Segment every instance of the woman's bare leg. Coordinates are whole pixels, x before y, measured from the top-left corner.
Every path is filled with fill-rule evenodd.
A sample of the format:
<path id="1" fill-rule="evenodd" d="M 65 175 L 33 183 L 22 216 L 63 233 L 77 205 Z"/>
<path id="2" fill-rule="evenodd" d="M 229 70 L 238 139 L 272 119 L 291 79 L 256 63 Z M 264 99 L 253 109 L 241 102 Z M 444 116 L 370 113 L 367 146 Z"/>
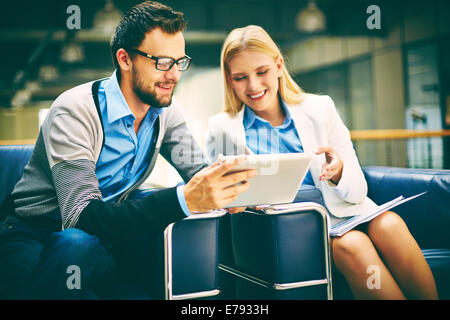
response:
<path id="1" fill-rule="evenodd" d="M 347 281 L 353 294 L 356 299 L 405 299 L 401 289 L 378 254 L 369 237 L 363 232 L 353 230 L 340 237 L 332 238 L 332 250 L 334 262 L 339 271 L 343 274 Z M 379 286 L 374 286 L 370 284 L 372 272 L 376 272 L 375 276 L 380 278 L 375 282 L 379 282 Z"/>
<path id="2" fill-rule="evenodd" d="M 434 278 L 430 268 L 423 255 L 420 248 L 400 216 L 393 212 L 387 211 L 370 222 L 368 228 L 368 234 L 376 248 L 379 252 L 387 266 L 401 288 L 407 298 L 414 299 L 437 299 L 438 295 Z"/>

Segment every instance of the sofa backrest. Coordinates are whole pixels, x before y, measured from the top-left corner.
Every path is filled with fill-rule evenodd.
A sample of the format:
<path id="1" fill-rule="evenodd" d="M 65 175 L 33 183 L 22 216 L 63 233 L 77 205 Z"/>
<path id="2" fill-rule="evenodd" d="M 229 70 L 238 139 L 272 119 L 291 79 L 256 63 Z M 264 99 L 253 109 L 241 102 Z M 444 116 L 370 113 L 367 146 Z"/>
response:
<path id="1" fill-rule="evenodd" d="M 364 167 L 364 171 L 369 188 L 369 192 L 368 196 L 378 204 L 384 203 L 401 195 L 406 197 L 426 191 L 426 194 L 392 209 L 392 210 L 400 215 L 406 223 L 410 231 L 422 249 L 429 248 L 450 248 L 450 236 L 448 235 L 450 231 L 450 170 L 398 168 L 388 167 Z"/>
<path id="2" fill-rule="evenodd" d="M 31 157 L 32 152 L 34 148 L 34 145 L 13 145 L 9 146 L 0 146 L 0 204 L 3 203 L 4 199 L 11 193 L 15 185 L 22 176 L 24 168 L 29 161 Z"/>
<path id="3" fill-rule="evenodd" d="M 364 171 L 369 187 L 369 197 L 378 204 L 384 203 L 400 195 L 409 196 L 426 191 L 429 193 L 393 209 L 397 213 L 405 220 L 411 232 L 418 242 L 422 249 L 427 248 L 450 248 L 450 238 L 448 234 L 450 230 L 450 170 L 396 168 L 388 167 L 364 167 Z M 0 205 L 12 191 L 15 185 L 22 176 L 24 168 L 31 157 L 34 145 L 14 145 L 10 146 L 0 146 Z"/>

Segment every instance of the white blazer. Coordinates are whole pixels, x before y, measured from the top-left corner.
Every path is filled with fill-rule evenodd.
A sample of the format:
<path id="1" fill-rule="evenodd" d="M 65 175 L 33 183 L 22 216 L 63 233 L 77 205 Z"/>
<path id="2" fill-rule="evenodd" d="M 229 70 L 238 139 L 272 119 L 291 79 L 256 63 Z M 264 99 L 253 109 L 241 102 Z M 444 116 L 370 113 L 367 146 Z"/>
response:
<path id="1" fill-rule="evenodd" d="M 297 105 L 286 105 L 293 120 L 298 134 L 305 152 L 309 152 L 319 147 L 330 146 L 336 151 L 344 163 L 342 176 L 337 186 L 329 182 L 318 180 L 325 160 L 325 154 L 315 156 L 312 161 L 310 171 L 316 187 L 320 189 L 323 195 L 326 206 L 335 217 L 343 217 L 358 214 L 376 205 L 367 197 L 367 184 L 351 141 L 349 131 L 343 123 L 337 112 L 333 100 L 328 96 L 322 96 L 310 94 L 306 94 L 305 99 Z M 232 117 L 224 112 L 210 117 L 208 121 L 207 150 L 212 161 L 221 153 L 225 155 L 252 154 L 251 150 L 246 145 L 246 136 L 243 121 L 244 107 L 236 116 Z M 360 204 L 354 207 L 349 204 Z"/>

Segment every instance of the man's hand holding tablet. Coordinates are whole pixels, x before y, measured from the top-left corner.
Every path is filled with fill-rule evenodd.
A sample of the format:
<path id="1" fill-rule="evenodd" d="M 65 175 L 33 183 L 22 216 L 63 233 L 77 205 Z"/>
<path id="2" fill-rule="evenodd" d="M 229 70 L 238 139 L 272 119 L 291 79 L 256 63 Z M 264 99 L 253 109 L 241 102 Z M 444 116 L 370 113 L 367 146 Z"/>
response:
<path id="1" fill-rule="evenodd" d="M 246 161 L 246 155 L 230 158 L 219 157 L 214 163 L 200 171 L 185 185 L 184 192 L 186 203 L 190 212 L 195 213 L 204 212 L 215 209 L 224 207 L 237 198 L 239 194 L 246 191 L 249 187 L 248 179 L 257 175 L 257 170 L 247 170 L 231 172 L 235 167 Z"/>
<path id="2" fill-rule="evenodd" d="M 247 207 L 260 207 L 264 205 L 289 203 L 293 201 L 302 182 L 309 169 L 311 161 L 314 155 L 311 151 L 307 153 L 262 154 L 256 155 L 246 155 L 244 161 L 239 165 L 230 168 L 229 172 L 240 172 L 251 169 L 257 169 L 258 175 L 251 180 L 251 185 L 245 190 L 234 200 L 225 205 L 230 213 L 235 213 L 243 211 Z M 218 159 L 225 159 L 230 160 L 240 156 L 226 156 Z"/>

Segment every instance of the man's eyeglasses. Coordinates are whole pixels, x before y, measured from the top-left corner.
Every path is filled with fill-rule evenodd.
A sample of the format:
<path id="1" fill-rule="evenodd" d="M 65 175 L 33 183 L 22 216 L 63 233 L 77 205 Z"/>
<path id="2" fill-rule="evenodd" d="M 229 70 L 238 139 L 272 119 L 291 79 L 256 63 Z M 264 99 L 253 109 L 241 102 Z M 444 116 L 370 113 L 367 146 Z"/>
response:
<path id="1" fill-rule="evenodd" d="M 134 52 L 147 58 L 154 60 L 156 69 L 162 71 L 167 71 L 171 69 L 175 63 L 177 64 L 178 68 L 180 71 L 184 71 L 188 69 L 192 60 L 189 56 L 185 56 L 177 60 L 174 59 L 169 57 L 156 57 L 148 54 L 137 49 L 131 49 L 128 51 Z"/>

